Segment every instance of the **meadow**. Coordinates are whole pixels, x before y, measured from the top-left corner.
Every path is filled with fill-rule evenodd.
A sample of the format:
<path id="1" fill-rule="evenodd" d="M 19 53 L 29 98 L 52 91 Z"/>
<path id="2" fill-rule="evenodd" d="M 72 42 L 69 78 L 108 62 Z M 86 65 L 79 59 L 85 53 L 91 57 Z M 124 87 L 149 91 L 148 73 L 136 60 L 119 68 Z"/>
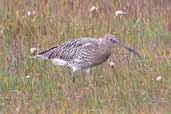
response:
<path id="1" fill-rule="evenodd" d="M 169 114 L 171 111 L 171 0 L 34 0 L 0 0 L 0 88 L 0 114 L 88 114 Z M 70 76 L 72 74 L 70 69 L 53 65 L 51 62 L 31 58 L 30 48 L 36 48 L 45 49 L 62 43 L 67 40 L 82 37 L 89 37 L 98 38 L 103 37 L 107 33 L 116 34 L 122 43 L 137 50 L 142 57 L 141 59 L 124 49 L 116 46 L 113 49 L 113 53 L 109 60 L 99 66 L 92 68 L 91 75 L 93 79 L 93 88 L 91 88 L 88 81 L 85 77 L 85 73 L 80 71 L 76 73 L 76 82 L 73 83 Z M 116 14 L 117 10 L 123 14 Z M 114 66 L 110 66 L 111 61 Z"/>

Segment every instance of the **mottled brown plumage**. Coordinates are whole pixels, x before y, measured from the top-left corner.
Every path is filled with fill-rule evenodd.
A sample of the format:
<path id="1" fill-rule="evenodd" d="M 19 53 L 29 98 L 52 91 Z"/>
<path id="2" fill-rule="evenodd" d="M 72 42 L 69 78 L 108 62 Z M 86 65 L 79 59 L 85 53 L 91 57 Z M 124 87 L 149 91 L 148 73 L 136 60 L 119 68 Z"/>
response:
<path id="1" fill-rule="evenodd" d="M 108 34 L 103 37 L 99 39 L 89 38 L 88 37 L 71 40 L 64 43 L 58 46 L 53 47 L 44 51 L 38 52 L 37 52 L 35 56 L 43 59 L 47 59 L 52 61 L 53 63 L 58 65 L 71 67 L 73 69 L 73 73 L 78 70 L 84 69 L 86 70 L 93 66 L 99 65 L 107 60 L 111 54 L 111 50 L 114 45 L 116 44 L 120 44 L 118 40 L 115 35 Z M 131 51 L 135 51 L 125 46 L 123 46 Z M 73 74 L 73 80 L 75 79 Z M 135 53 L 137 54 L 136 51 Z"/>

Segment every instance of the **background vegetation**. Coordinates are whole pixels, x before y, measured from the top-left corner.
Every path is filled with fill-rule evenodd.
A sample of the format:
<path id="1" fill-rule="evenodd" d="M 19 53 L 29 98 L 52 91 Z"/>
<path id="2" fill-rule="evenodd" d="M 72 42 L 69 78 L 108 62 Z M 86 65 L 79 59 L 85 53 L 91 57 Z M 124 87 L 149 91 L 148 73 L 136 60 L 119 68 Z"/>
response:
<path id="1" fill-rule="evenodd" d="M 75 114 L 86 113 L 92 114 L 95 113 L 99 114 L 128 113 L 141 113 L 139 114 L 150 113 L 169 114 L 171 111 L 171 0 L 34 0 L 0 0 L 0 87 L 0 114 L 9 114 L 14 113 L 27 114 L 50 113 L 48 114 L 63 113 L 71 113 Z M 69 39 L 88 36 L 98 38 L 103 36 L 108 33 L 112 33 L 117 35 L 121 41 L 126 45 L 134 48 L 143 56 L 142 60 L 125 50 L 118 47 L 114 47 L 113 54 L 110 59 L 115 65 L 110 67 L 109 62 L 92 69 L 91 76 L 93 79 L 93 88 L 90 88 L 88 81 L 84 78 L 85 74 L 81 72 L 76 73 L 77 77 L 75 84 L 71 81 L 69 69 L 56 66 L 47 61 L 35 60 L 30 58 L 30 48 L 37 47 L 44 49 L 61 43 Z M 127 14 L 121 15 L 116 15 L 115 12 L 120 10 Z M 90 10 L 94 5 L 98 9 Z"/>

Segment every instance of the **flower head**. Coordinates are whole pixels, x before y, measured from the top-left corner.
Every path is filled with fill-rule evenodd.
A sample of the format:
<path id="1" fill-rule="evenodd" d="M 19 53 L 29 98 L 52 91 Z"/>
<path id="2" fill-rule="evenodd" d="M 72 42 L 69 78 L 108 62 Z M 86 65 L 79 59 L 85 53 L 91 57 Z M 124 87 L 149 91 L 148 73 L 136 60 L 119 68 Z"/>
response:
<path id="1" fill-rule="evenodd" d="M 115 16 L 125 15 L 127 13 L 121 10 L 117 10 L 116 12 L 115 10 Z"/>
<path id="2" fill-rule="evenodd" d="M 97 7 L 93 6 L 89 9 L 90 12 L 97 11 L 99 9 Z"/>
<path id="3" fill-rule="evenodd" d="M 30 75 L 26 75 L 26 78 L 29 79 L 30 77 Z"/>
<path id="4" fill-rule="evenodd" d="M 31 16 L 31 11 L 28 11 L 27 14 L 27 16 Z"/>
<path id="5" fill-rule="evenodd" d="M 34 53 L 39 49 L 35 48 L 30 48 L 30 52 L 33 54 Z"/>
<path id="6" fill-rule="evenodd" d="M 161 75 L 160 77 L 159 75 L 157 78 L 156 76 L 156 81 L 161 81 L 162 79 Z"/>
<path id="7" fill-rule="evenodd" d="M 111 61 L 109 64 L 110 67 L 114 67 L 115 66 L 115 62 Z"/>

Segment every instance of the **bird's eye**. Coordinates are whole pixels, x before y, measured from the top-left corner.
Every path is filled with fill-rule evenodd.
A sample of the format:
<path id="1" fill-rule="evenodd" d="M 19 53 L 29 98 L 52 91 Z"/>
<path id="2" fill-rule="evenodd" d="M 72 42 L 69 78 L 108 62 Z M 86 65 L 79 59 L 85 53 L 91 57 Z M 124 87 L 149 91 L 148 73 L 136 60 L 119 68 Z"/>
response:
<path id="1" fill-rule="evenodd" d="M 110 41 L 114 42 L 116 40 L 110 39 Z"/>
<path id="2" fill-rule="evenodd" d="M 116 40 L 114 39 L 110 39 L 110 42 L 115 43 L 116 43 Z"/>

